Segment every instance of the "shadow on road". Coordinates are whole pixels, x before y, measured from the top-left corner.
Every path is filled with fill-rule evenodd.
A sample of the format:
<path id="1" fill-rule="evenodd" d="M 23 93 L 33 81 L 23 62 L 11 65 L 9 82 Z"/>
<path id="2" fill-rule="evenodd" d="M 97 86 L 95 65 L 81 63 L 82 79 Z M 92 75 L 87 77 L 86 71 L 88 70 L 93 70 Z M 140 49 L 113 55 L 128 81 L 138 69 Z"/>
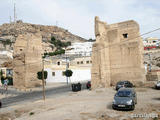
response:
<path id="1" fill-rule="evenodd" d="M 42 95 L 42 91 L 31 91 L 33 92 L 21 93 L 15 96 L 11 96 L 6 98 L 2 98 L 1 100 L 3 108 L 6 107 L 7 107 L 13 104 L 13 105 L 20 104 L 22 102 L 31 101 L 31 102 L 42 99 L 43 98 Z M 72 91 L 71 86 L 72 85 L 65 85 L 63 86 L 50 88 L 45 90 L 46 97 L 53 97 L 57 95 L 63 94 L 69 92 L 71 92 Z M 82 88 L 81 88 L 82 90 L 87 88 L 85 86 L 86 84 L 86 83 L 82 83 Z"/>

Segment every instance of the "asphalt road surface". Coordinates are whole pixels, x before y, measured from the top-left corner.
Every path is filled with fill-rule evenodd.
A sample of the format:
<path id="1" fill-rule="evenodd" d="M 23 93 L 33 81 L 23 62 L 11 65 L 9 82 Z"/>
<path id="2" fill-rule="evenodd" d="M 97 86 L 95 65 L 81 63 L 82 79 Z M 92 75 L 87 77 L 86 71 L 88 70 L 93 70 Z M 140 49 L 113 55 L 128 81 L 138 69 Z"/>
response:
<path id="1" fill-rule="evenodd" d="M 43 91 L 31 91 L 33 92 L 23 93 L 19 93 L 15 96 L 6 97 L 1 99 L 2 104 L 2 108 L 10 106 L 19 104 L 25 102 L 32 102 L 37 100 L 41 100 L 43 99 L 42 92 Z M 56 87 L 47 89 L 45 92 L 46 98 L 50 98 L 57 97 L 59 95 L 60 95 L 64 94 L 68 92 L 72 92 L 72 90 L 71 85 L 63 85 L 65 86 Z M 82 91 L 84 89 L 86 89 L 86 82 L 85 82 L 83 83 L 82 84 L 82 88 L 81 86 Z"/>

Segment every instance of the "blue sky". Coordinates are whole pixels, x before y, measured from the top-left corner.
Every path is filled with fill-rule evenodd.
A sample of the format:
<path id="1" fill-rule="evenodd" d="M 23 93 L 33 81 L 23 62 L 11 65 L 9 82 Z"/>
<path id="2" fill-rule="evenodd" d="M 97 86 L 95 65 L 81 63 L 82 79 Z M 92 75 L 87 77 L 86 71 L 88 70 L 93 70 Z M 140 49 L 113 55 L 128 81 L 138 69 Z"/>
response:
<path id="1" fill-rule="evenodd" d="M 106 22 L 109 24 L 133 19 L 134 20 L 138 22 L 140 26 L 140 30 L 141 34 L 160 27 L 160 1 L 158 0 L 0 0 L 0 24 L 6 23 L 9 22 L 9 16 L 13 16 L 13 3 L 16 2 L 17 14 L 17 18 L 29 23 L 49 25 L 57 25 L 66 29 L 67 29 L 74 34 L 78 35 L 87 39 L 92 38 L 94 38 L 94 18 L 95 16 L 99 16 L 101 20 Z M 160 39 L 160 31 L 156 32 L 143 37 L 159 37 Z"/>

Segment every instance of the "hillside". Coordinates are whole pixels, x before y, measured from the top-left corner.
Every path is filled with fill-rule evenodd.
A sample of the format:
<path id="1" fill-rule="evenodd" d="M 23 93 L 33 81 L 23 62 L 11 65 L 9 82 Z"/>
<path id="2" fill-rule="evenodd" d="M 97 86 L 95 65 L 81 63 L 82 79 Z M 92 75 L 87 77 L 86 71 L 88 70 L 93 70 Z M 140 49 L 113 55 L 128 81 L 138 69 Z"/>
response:
<path id="1" fill-rule="evenodd" d="M 37 24 L 24 23 L 21 21 L 17 21 L 17 22 L 15 25 L 14 23 L 8 24 L 4 24 L 0 26 L 0 49 L 2 50 L 6 49 L 8 50 L 13 49 L 13 44 L 15 41 L 15 37 L 19 35 L 19 34 L 30 33 L 37 33 L 37 32 L 42 34 L 43 48 L 46 52 L 54 51 L 56 47 L 51 44 L 50 42 L 52 37 L 54 36 L 57 40 L 62 40 L 60 41 L 66 42 L 70 41 L 71 43 L 76 42 L 84 42 L 87 40 L 76 35 L 74 35 L 66 30 L 62 28 L 55 26 L 35 25 Z"/>

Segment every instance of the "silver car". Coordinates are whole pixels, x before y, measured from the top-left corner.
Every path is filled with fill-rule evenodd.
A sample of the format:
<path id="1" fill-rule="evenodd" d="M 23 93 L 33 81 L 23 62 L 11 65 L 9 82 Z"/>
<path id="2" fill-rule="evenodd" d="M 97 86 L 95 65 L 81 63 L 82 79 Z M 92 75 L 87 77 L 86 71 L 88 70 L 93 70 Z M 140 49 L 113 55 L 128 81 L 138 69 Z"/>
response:
<path id="1" fill-rule="evenodd" d="M 135 106 L 136 103 L 137 105 L 137 96 L 135 90 L 132 88 L 120 88 L 115 95 L 114 98 L 112 105 L 112 108 L 115 109 L 123 109 L 134 110 Z"/>

